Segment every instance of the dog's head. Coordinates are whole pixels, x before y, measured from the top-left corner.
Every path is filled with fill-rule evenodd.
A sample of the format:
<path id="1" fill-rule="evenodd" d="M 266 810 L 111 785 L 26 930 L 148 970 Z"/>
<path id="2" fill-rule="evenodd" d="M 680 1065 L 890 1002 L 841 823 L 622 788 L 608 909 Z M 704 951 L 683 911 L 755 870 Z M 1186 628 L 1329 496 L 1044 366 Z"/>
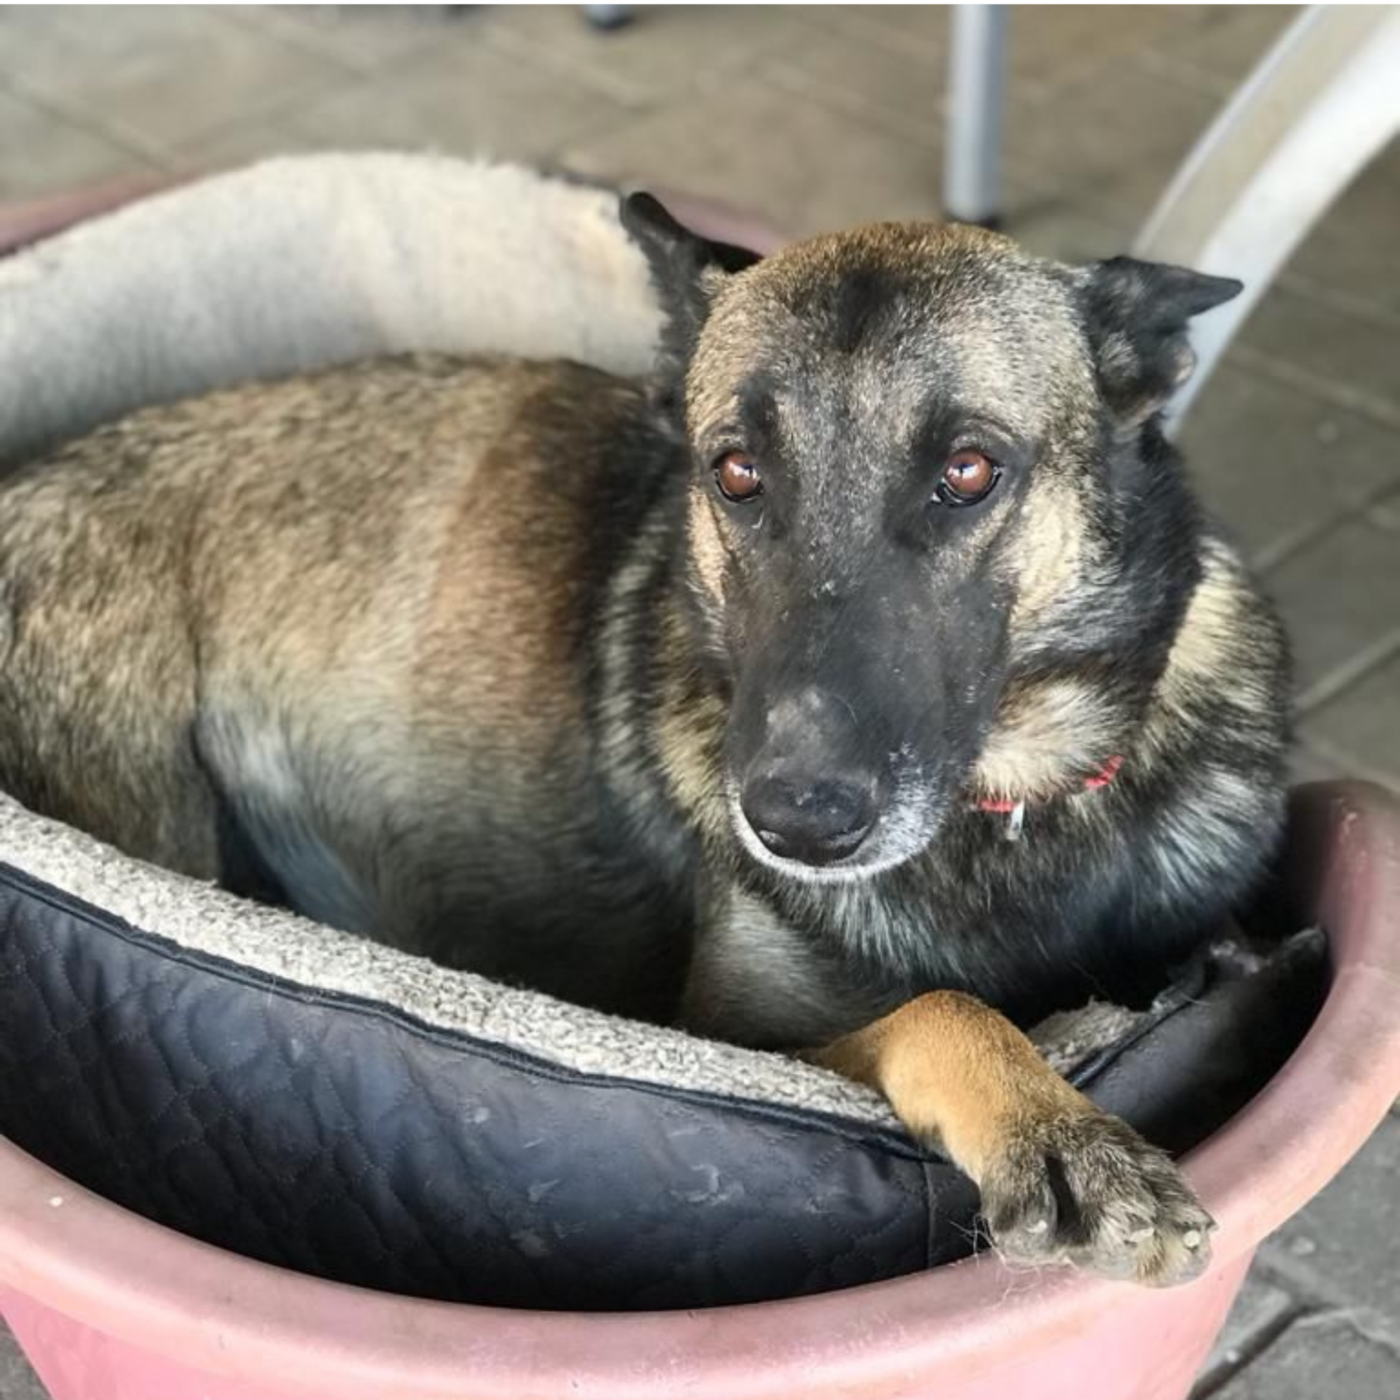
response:
<path id="1" fill-rule="evenodd" d="M 1029 257 L 1006 238 L 962 225 L 884 224 L 802 242 L 761 261 L 690 235 L 647 195 L 625 201 L 623 220 L 646 251 L 667 317 L 659 373 L 693 456 L 687 553 L 702 649 L 730 695 L 724 761 L 733 823 L 746 846 L 764 864 L 804 879 L 854 878 L 899 864 L 927 846 L 951 807 L 980 793 L 1032 798 L 1074 785 L 1116 751 L 1160 668 L 1181 603 L 1195 581 L 1195 514 L 1154 418 L 1192 368 L 1186 321 L 1237 293 L 1237 282 L 1119 258 L 1083 270 Z"/>

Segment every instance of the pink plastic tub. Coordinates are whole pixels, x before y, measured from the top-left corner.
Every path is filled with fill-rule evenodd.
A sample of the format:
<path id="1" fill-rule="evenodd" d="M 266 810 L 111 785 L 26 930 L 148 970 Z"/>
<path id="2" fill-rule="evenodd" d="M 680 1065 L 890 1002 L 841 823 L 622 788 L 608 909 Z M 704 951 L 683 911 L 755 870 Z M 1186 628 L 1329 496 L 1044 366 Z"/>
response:
<path id="1" fill-rule="evenodd" d="M 180 181 L 158 176 L 130 175 L 115 178 L 76 190 L 20 202 L 0 204 L 0 256 L 68 227 L 77 222 L 120 207 L 134 200 L 170 187 Z"/>
<path id="2" fill-rule="evenodd" d="M 173 1234 L 94 1196 L 0 1141 L 0 1307 L 56 1400 L 606 1400 L 685 1396 L 692 1400 L 834 1400 L 838 1397 L 937 1397 L 941 1400 L 1181 1400 L 1223 1321 L 1259 1241 L 1324 1186 L 1364 1141 L 1400 1090 L 1400 806 L 1378 789 L 1360 784 L 1305 788 L 1297 797 L 1288 870 L 1295 919 L 1315 920 L 1331 932 L 1335 976 L 1319 1019 L 1287 1066 L 1237 1118 L 1186 1159 L 1188 1172 L 1220 1223 L 1214 1269 L 1191 1286 L 1157 1293 L 1055 1271 L 1014 1273 L 987 1257 L 930 1273 L 811 1299 L 696 1312 L 622 1315 L 547 1314 L 427 1303 L 321 1282 L 242 1259 Z"/>

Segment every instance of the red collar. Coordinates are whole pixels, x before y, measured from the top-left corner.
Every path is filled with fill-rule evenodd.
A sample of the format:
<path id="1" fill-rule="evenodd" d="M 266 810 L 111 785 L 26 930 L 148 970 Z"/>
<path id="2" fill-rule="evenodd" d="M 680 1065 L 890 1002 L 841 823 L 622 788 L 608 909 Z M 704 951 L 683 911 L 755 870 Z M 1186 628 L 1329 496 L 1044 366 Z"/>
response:
<path id="1" fill-rule="evenodd" d="M 1083 781 L 1083 790 L 1090 791 L 1100 789 L 1110 784 L 1115 778 L 1124 761 L 1122 755 L 1112 755 L 1097 772 Z M 1025 806 L 1025 799 L 982 798 L 974 804 L 980 810 L 996 813 L 1011 813 L 1019 806 Z"/>
<path id="2" fill-rule="evenodd" d="M 974 804 L 975 808 L 982 811 L 1008 815 L 1010 819 L 1006 835 L 1009 840 L 1018 839 L 1023 823 L 1027 799 L 980 798 Z M 1097 772 L 1083 780 L 1083 791 L 1093 791 L 1104 788 L 1114 781 L 1124 761 L 1122 754 L 1115 754 L 1108 759 Z"/>

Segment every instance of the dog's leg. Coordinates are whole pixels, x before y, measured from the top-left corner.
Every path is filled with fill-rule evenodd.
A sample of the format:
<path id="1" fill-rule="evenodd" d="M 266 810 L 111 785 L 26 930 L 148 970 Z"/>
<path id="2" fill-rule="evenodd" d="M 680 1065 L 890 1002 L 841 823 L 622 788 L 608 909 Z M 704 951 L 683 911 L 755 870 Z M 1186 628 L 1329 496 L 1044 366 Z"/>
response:
<path id="1" fill-rule="evenodd" d="M 1208 1235 L 1213 1225 L 1170 1159 L 1119 1119 L 1100 1110 L 1050 1068 L 1023 1034 L 998 1013 L 966 994 L 944 991 L 922 995 L 888 1015 L 806 1057 L 883 1092 L 907 1128 L 920 1139 L 940 1146 L 980 1187 L 983 1213 L 999 1251 L 1011 1261 L 1034 1263 L 1067 1261 L 1107 1276 L 1161 1286 L 1186 1281 L 1200 1273 L 1210 1258 Z"/>

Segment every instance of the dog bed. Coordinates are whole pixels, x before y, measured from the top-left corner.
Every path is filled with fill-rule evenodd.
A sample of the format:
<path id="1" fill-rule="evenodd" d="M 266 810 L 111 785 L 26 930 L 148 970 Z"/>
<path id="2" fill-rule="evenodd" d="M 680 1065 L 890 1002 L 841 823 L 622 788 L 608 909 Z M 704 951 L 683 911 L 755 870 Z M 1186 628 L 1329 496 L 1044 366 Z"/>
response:
<path id="1" fill-rule="evenodd" d="M 976 1190 L 945 1161 L 909 1141 L 877 1096 L 812 1067 L 594 1013 L 422 961 L 140 863 L 0 797 L 0 1131 L 59 1170 L 128 1208 L 216 1245 L 331 1279 L 451 1301 L 578 1309 L 693 1307 L 818 1292 L 926 1268 L 967 1254 L 975 1233 Z M 221 384 L 406 349 L 564 355 L 628 374 L 646 369 L 659 323 L 643 264 L 618 225 L 611 191 L 518 168 L 394 154 L 278 160 L 149 198 L 0 262 L 0 462 L 16 462 L 126 410 Z M 1039 1028 L 1045 1052 L 1101 1102 L 1178 1151 L 1217 1127 L 1281 1062 L 1310 1018 L 1321 989 L 1319 938 L 1300 934 L 1261 956 L 1226 943 L 1176 978 L 1147 1012 L 1092 1005 Z"/>

